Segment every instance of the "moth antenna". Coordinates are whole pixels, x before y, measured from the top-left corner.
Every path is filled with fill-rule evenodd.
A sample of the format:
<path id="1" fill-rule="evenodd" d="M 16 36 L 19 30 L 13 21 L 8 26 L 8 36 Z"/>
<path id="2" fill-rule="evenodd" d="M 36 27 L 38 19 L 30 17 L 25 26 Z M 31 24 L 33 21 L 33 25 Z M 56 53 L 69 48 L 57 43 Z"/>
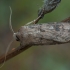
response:
<path id="1" fill-rule="evenodd" d="M 12 10 L 10 6 L 9 5 L 10 11 L 10 17 L 9 22 L 10 28 L 14 35 L 14 33 L 15 33 L 12 27 L 11 18 L 12 14 Z"/>
<path id="2" fill-rule="evenodd" d="M 10 6 L 9 5 L 10 10 L 10 14 L 9 23 L 10 28 L 13 34 L 13 36 L 16 40 L 16 34 L 13 29 L 12 26 L 11 20 L 12 14 L 12 10 Z"/>
<path id="3" fill-rule="evenodd" d="M 14 40 L 14 37 L 9 44 L 6 50 L 4 62 L 3 63 L 0 67 L 1 68 L 5 65 L 6 57 L 9 49 Z"/>
<path id="4" fill-rule="evenodd" d="M 6 57 L 9 49 L 11 45 L 15 39 L 16 38 L 16 34 L 13 29 L 12 26 L 11 22 L 12 10 L 10 6 L 9 5 L 10 10 L 10 14 L 9 23 L 10 28 L 13 33 L 13 38 L 8 45 L 7 49 L 6 49 L 4 62 L 0 67 L 1 68 L 5 65 Z"/>

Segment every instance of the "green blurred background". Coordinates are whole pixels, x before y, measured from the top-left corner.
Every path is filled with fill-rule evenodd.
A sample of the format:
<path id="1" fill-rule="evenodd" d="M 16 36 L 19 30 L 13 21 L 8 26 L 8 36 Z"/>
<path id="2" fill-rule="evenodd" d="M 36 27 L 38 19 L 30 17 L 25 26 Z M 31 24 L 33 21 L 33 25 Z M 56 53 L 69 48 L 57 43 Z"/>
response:
<path id="1" fill-rule="evenodd" d="M 70 70 L 70 44 L 64 44 L 60 45 L 44 46 L 33 46 L 20 54 L 13 58 L 7 61 L 5 64 L 0 70 Z M 9 6 L 11 6 L 13 12 L 12 17 L 12 25 L 15 32 L 17 32 L 20 27 L 31 21 L 36 18 L 37 18 L 38 9 L 42 6 L 43 2 L 43 0 L 0 0 L 0 55 L 6 54 L 5 53 L 6 49 L 8 45 L 12 38 L 12 33 L 9 26 L 9 15 L 10 13 Z M 56 21 L 60 22 L 62 20 L 70 16 L 70 0 L 62 0 L 59 6 L 52 12 L 44 16 L 45 17 L 38 22 L 40 23 L 52 22 Z M 9 50 L 10 51 L 11 49 L 19 46 L 19 42 L 14 41 L 11 46 Z"/>

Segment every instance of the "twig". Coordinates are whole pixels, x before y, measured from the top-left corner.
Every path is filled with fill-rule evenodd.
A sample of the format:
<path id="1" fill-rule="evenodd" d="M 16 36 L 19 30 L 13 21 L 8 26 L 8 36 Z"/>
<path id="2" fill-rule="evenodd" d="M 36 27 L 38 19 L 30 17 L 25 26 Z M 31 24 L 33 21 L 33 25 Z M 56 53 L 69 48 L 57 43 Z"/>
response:
<path id="1" fill-rule="evenodd" d="M 7 54 L 6 59 L 6 61 L 12 58 L 22 52 L 26 50 L 33 45 L 29 44 L 31 45 L 28 44 L 23 46 L 21 44 L 17 49 L 16 47 L 13 51 L 12 49 L 11 52 Z M 4 62 L 5 56 L 4 55 L 0 57 L 0 64 Z M 64 42 L 60 42 L 53 41 L 53 42 L 50 44 L 53 44 L 53 43 L 54 42 L 54 44 L 56 44 L 66 43 L 70 41 Z M 61 22 L 69 22 L 70 21 L 70 17 L 66 19 Z M 22 44 L 21 41 L 20 43 Z M 19 38 L 18 40 L 20 40 Z M 56 26 L 55 25 L 55 27 L 56 27 Z M 48 43 L 49 43 L 49 42 L 48 41 Z"/>
<path id="2" fill-rule="evenodd" d="M 30 47 L 31 47 L 31 45 L 27 45 L 23 47 L 22 45 L 22 47 L 20 46 L 16 48 L 13 50 L 11 50 L 11 52 L 7 54 L 6 59 L 6 60 L 5 59 L 5 55 L 2 55 L 0 58 L 0 64 L 4 62 L 4 60 L 6 61 L 10 59 L 14 57 L 20 53 L 24 51 Z"/>
<path id="3" fill-rule="evenodd" d="M 41 19 L 41 16 L 38 17 L 32 21 L 27 23 L 26 25 L 35 24 Z"/>

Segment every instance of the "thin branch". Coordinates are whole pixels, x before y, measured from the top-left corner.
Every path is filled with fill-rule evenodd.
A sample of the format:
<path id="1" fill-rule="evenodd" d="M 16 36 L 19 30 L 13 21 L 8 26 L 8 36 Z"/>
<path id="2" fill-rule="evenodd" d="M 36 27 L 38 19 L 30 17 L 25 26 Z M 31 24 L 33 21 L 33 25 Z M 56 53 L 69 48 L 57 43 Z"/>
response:
<path id="1" fill-rule="evenodd" d="M 27 23 L 26 25 L 35 24 L 41 19 L 41 15 L 32 21 Z"/>
<path id="2" fill-rule="evenodd" d="M 22 42 L 21 41 L 22 41 L 22 39 L 21 40 L 20 43 L 21 43 L 21 45 L 13 50 L 11 50 L 11 52 L 7 54 L 7 56 L 6 56 L 6 61 L 12 58 L 20 53 L 26 50 L 32 46 L 31 44 L 27 44 L 27 45 L 22 45 Z M 0 64 L 4 62 L 5 56 L 4 55 L 0 57 Z M 66 43 L 69 42 L 68 40 L 67 42 L 57 42 L 57 41 L 54 41 L 51 44 L 55 43 L 54 44 L 62 44 L 62 43 Z M 69 22 L 70 21 L 70 17 L 64 20 L 62 22 Z M 19 38 L 18 40 L 20 40 Z M 52 24 L 51 24 L 52 25 Z M 25 27 L 25 26 L 24 26 Z M 30 26 L 29 26 L 30 27 Z M 56 27 L 56 26 L 55 26 Z M 70 27 L 69 27 L 70 28 Z M 20 37 L 19 37 L 20 38 Z M 30 40 L 30 39 L 29 39 Z M 49 43 L 49 42 L 48 42 Z"/>
<path id="3" fill-rule="evenodd" d="M 20 46 L 16 48 L 13 50 L 11 50 L 11 52 L 7 54 L 6 59 L 6 60 L 5 59 L 5 55 L 2 55 L 0 58 L 0 63 L 1 65 L 4 61 L 4 59 L 6 61 L 10 59 L 14 57 L 20 53 L 24 51 L 30 47 L 32 46 L 30 45 L 25 45 L 27 46 L 22 47 L 24 46 Z"/>

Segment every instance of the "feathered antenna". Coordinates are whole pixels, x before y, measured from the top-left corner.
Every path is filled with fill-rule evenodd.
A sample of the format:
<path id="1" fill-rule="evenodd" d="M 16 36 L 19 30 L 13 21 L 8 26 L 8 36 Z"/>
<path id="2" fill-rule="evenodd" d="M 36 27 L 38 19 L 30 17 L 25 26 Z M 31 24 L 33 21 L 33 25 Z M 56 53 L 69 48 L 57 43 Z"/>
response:
<path id="1" fill-rule="evenodd" d="M 6 56 L 11 45 L 15 39 L 14 36 L 15 38 L 16 36 L 15 35 L 16 33 L 14 31 L 12 27 L 11 21 L 12 11 L 11 7 L 9 5 L 10 10 L 10 14 L 9 23 L 10 28 L 13 34 L 14 38 L 13 36 L 13 38 L 10 42 L 6 50 L 4 62 L 2 65 L 3 66 L 0 66 L 1 69 L 4 65 L 6 60 Z"/>

